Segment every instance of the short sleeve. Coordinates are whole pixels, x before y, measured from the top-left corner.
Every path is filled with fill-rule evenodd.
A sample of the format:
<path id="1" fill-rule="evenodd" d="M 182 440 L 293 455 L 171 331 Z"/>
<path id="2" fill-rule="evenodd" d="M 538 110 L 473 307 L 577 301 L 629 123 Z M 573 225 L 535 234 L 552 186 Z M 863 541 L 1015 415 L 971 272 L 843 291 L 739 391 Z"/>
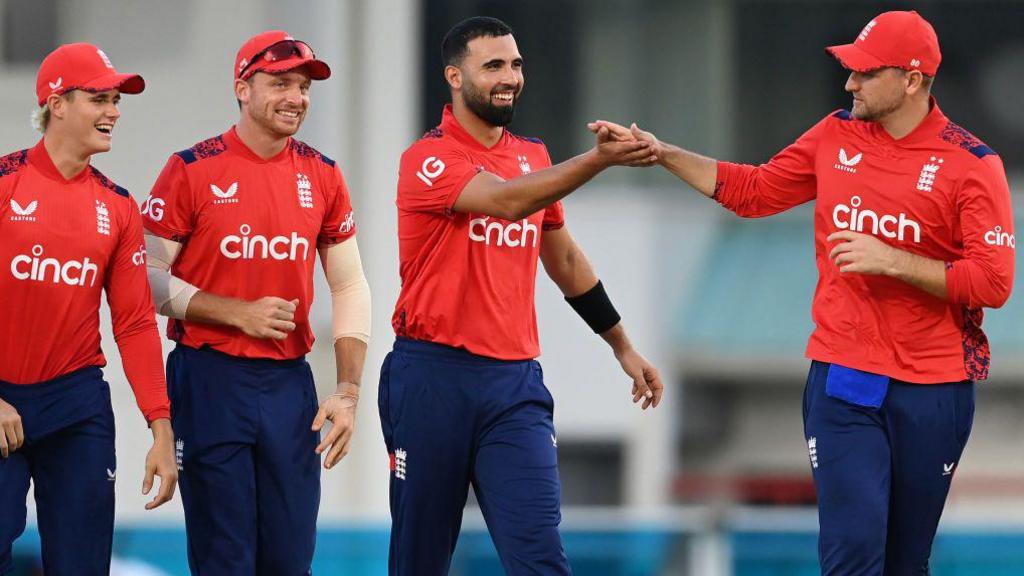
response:
<path id="1" fill-rule="evenodd" d="M 403 154 L 400 165 L 397 204 L 400 210 L 450 215 L 460 194 L 469 181 L 484 168 L 473 163 L 467 154 L 458 150 L 446 150 L 440 147 L 415 146 Z"/>
<path id="2" fill-rule="evenodd" d="M 329 176 L 328 186 L 329 190 L 327 198 L 328 202 L 326 211 L 317 240 L 318 246 L 327 246 L 340 243 L 355 235 L 356 229 L 350 195 L 346 182 L 339 167 L 335 165 Z"/>
<path id="3" fill-rule="evenodd" d="M 565 224 L 564 208 L 561 201 L 556 201 L 555 203 L 547 207 L 544 214 L 542 229 L 546 231 L 561 229 Z"/>
<path id="4" fill-rule="evenodd" d="M 161 172 L 141 210 L 146 231 L 161 237 L 179 242 L 186 240 L 192 232 L 195 215 L 195 204 L 183 161 L 176 155 L 172 155 Z"/>

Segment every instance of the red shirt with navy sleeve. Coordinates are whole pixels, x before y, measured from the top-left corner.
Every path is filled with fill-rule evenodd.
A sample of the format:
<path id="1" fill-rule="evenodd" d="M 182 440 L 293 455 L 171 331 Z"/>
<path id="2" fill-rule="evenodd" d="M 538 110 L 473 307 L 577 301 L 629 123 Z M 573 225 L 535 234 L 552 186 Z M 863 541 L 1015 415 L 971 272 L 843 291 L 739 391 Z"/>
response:
<path id="1" fill-rule="evenodd" d="M 805 353 L 810 358 L 922 384 L 986 379 L 989 371 L 990 349 L 981 327 L 984 307 L 999 307 L 1008 299 L 1013 282 L 1015 243 L 1010 193 L 1000 157 L 973 135 L 949 120 L 932 99 L 929 114 L 912 133 L 895 141 L 879 123 L 855 120 L 845 109 L 829 115 L 767 163 L 757 167 L 719 162 L 715 199 L 741 216 L 761 218 L 815 199 L 815 247 L 819 278 L 811 314 L 816 325 Z M 840 272 L 828 255 L 835 244 L 825 242 L 828 235 L 843 229 L 869 234 L 896 248 L 946 263 L 947 296 L 944 300 L 892 277 Z"/>
<path id="2" fill-rule="evenodd" d="M 233 327 L 174 319 L 168 321 L 168 338 L 191 347 L 209 346 L 227 354 L 245 358 L 294 359 L 309 353 L 314 339 L 308 315 L 314 295 L 313 272 L 317 248 L 342 242 L 356 234 L 350 197 L 342 174 L 335 162 L 301 141 L 290 139 L 280 154 L 264 160 L 248 148 L 233 129 L 171 156 L 142 208 L 146 232 L 184 244 L 171 268 L 171 274 L 211 294 L 251 301 L 268 296 L 299 301 L 294 319 L 297 328 L 283 340 L 254 338 Z"/>
<path id="3" fill-rule="evenodd" d="M 34 148 L 0 157 L 0 260 L 5 268 L 0 273 L 0 313 L 4 328 L 0 333 L 0 381 L 28 385 L 51 380 L 88 366 L 103 366 L 107 363 L 101 349 L 99 319 L 101 292 L 105 290 L 112 317 L 113 331 L 127 377 L 147 421 L 170 417 L 159 338 L 145 264 L 145 253 L 139 208 L 129 194 L 90 165 L 67 181 L 56 168 L 41 140 Z"/>
<path id="4" fill-rule="evenodd" d="M 479 214 L 454 212 L 452 208 L 466 184 L 482 170 L 508 180 L 552 165 L 544 143 L 536 139 L 516 136 L 506 129 L 494 147 L 486 148 L 460 126 L 449 105 L 445 107 L 441 124 L 405 151 L 401 158 L 397 196 L 401 291 L 392 320 L 397 336 L 440 343 L 464 349 L 474 354 L 505 360 L 519 360 L 537 357 L 540 353 L 534 299 L 537 266 L 543 232 L 564 226 L 564 214 L 560 201 L 517 222 Z"/>

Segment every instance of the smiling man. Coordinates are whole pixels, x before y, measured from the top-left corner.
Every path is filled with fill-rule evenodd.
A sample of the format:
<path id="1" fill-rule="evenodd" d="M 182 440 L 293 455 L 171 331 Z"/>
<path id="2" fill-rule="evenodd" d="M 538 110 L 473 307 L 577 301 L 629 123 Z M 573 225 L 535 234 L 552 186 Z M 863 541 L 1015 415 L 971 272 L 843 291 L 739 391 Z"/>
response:
<path id="1" fill-rule="evenodd" d="M 150 279 L 158 312 L 168 316 L 168 336 L 178 344 L 168 359 L 169 383 L 192 572 L 198 574 L 307 574 L 312 563 L 320 489 L 319 454 L 326 452 L 324 466 L 331 469 L 350 449 L 370 321 L 370 293 L 361 267 L 350 197 L 336 162 L 293 137 L 308 113 L 312 80 L 327 80 L 331 71 L 305 44 L 280 31 L 269 31 L 251 38 L 240 48 L 234 64 L 234 91 L 241 117 L 231 130 L 171 156 L 143 208 L 150 259 Z M 312 372 L 304 358 L 314 342 L 309 315 L 317 250 L 331 290 L 337 389 L 318 408 Z M 318 433 L 328 419 L 334 424 L 321 442 Z"/>
<path id="2" fill-rule="evenodd" d="M 0 455 L 0 575 L 12 570 L 12 543 L 25 529 L 27 492 L 33 483 L 45 573 L 103 576 L 109 573 L 114 518 L 114 488 L 117 471 L 114 425 L 109 386 L 103 379 L 99 311 L 102 292 L 106 291 L 115 339 L 126 375 L 153 435 L 153 446 L 147 456 L 143 493 L 149 493 L 156 475 L 162 479 L 159 493 L 145 508 L 152 509 L 171 499 L 177 477 L 159 337 L 147 281 L 142 223 L 136 203 L 129 194 L 90 165 L 91 156 L 111 150 L 112 132 L 120 117 L 120 93 L 138 94 L 146 87 L 140 75 L 117 73 L 104 52 L 89 43 L 62 45 L 44 59 L 37 76 L 37 101 L 40 107 L 32 119 L 43 135 L 36 147 L 0 157 Z"/>
<path id="3" fill-rule="evenodd" d="M 653 143 L 661 163 L 685 182 L 743 217 L 763 217 L 815 200 L 815 247 L 819 279 L 811 313 L 816 326 L 805 352 L 812 362 L 804 396 L 805 431 L 818 498 L 820 529 L 819 549 L 822 574 L 904 575 L 927 574 L 931 546 L 953 475 L 970 433 L 974 410 L 974 383 L 988 377 L 990 350 L 981 326 L 984 307 L 998 308 L 1009 298 L 1013 281 L 1015 240 L 1009 191 L 1001 160 L 991 148 L 943 115 L 930 91 L 942 56 L 933 27 L 914 11 L 886 12 L 867 23 L 853 43 L 827 48 L 850 73 L 845 88 L 853 97 L 852 109 L 833 112 L 765 164 L 756 167 L 712 160 L 660 142 L 650 133 L 604 123 L 593 123 L 592 130 L 609 129 L 620 139 L 636 138 Z"/>
<path id="4" fill-rule="evenodd" d="M 460 529 L 469 486 L 473 487 L 507 574 L 570 574 L 559 533 L 560 497 L 552 398 L 543 382 L 534 302 L 537 260 L 589 326 L 606 340 L 629 380 L 633 400 L 646 408 L 658 405 L 664 388 L 655 368 L 633 348 L 601 282 L 566 227 L 561 199 L 612 165 L 649 166 L 655 161 L 646 142 L 611 142 L 608 131 L 599 131 L 595 148 L 553 167 L 543 142 L 515 135 L 507 129 L 524 86 L 523 60 L 509 26 L 493 18 L 473 17 L 452 27 L 442 43 L 444 73 L 453 102 L 445 107 L 440 125 L 410 147 L 401 158 L 397 197 L 401 290 L 392 321 L 398 339 L 381 370 L 379 404 L 383 433 L 392 461 L 390 574 L 439 576 L 447 572 Z"/>

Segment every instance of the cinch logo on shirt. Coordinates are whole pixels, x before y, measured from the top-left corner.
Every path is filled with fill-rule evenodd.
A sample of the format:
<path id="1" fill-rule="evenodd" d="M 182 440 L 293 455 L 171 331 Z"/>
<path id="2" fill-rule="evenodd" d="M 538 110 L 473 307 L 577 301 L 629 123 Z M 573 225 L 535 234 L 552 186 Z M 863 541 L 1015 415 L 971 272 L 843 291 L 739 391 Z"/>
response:
<path id="1" fill-rule="evenodd" d="M 853 196 L 850 201 L 850 205 L 838 204 L 833 211 L 833 222 L 840 229 L 847 229 L 858 232 L 864 232 L 870 229 L 870 233 L 876 236 L 880 233 L 887 238 L 895 238 L 901 241 L 905 239 L 907 230 L 913 230 L 913 243 L 920 243 L 920 225 L 906 216 L 905 212 L 895 216 L 886 214 L 880 215 L 871 210 L 860 209 L 862 201 L 859 196 Z"/>
<path id="2" fill-rule="evenodd" d="M 11 198 L 10 203 L 11 208 L 14 213 L 10 218 L 11 221 L 35 221 L 37 217 L 33 216 L 38 207 L 38 201 L 34 200 L 32 201 L 24 207 L 20 206 L 18 202 Z"/>
<path id="3" fill-rule="evenodd" d="M 98 267 L 90 262 L 87 257 L 81 262 L 72 260 L 67 262 L 61 262 L 55 258 L 42 258 L 45 249 L 37 243 L 31 250 L 31 255 L 18 255 L 13 258 L 10 265 L 11 274 L 18 280 L 28 280 L 42 282 L 62 283 L 72 286 L 85 286 L 87 281 L 90 287 L 94 285 L 98 272 Z"/>
<path id="4" fill-rule="evenodd" d="M 138 251 L 132 254 L 132 261 L 133 265 L 138 266 L 144 264 L 146 260 L 146 251 L 144 245 L 140 245 L 140 247 Z"/>
<path id="5" fill-rule="evenodd" d="M 1003 232 L 1001 226 L 996 226 L 993 230 L 986 232 L 984 236 L 984 240 L 987 244 L 995 246 L 1007 246 L 1015 250 L 1015 236 L 1009 233 Z"/>
<path id="6" fill-rule="evenodd" d="M 235 235 L 225 236 L 220 243 L 220 252 L 226 257 L 233 260 L 238 259 L 250 260 L 258 259 L 290 260 L 295 261 L 298 257 L 298 248 L 302 248 L 301 260 L 305 261 L 308 257 L 309 241 L 292 231 L 290 237 L 282 236 L 268 237 L 261 235 L 251 235 L 251 226 L 243 223 L 240 227 L 241 236 Z"/>
<path id="7" fill-rule="evenodd" d="M 516 222 L 505 225 L 498 221 L 488 222 L 489 216 L 471 219 L 468 232 L 471 240 L 484 243 L 489 246 L 493 242 L 498 246 L 527 247 L 529 241 L 529 247 L 536 247 L 539 233 L 537 227 L 524 218 L 521 222 Z M 529 236 L 532 231 L 532 240 Z"/>

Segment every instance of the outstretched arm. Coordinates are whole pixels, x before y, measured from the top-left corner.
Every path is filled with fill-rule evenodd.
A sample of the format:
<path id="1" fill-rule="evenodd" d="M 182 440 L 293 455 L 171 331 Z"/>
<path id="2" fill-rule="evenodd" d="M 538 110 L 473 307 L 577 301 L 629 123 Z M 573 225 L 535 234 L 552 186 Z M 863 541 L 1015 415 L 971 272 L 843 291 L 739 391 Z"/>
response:
<path id="1" fill-rule="evenodd" d="M 595 147 L 585 153 L 553 166 L 509 180 L 505 180 L 489 172 L 481 171 L 466 184 L 453 206 L 453 211 L 478 213 L 509 220 L 520 220 L 550 205 L 566 196 L 610 166 L 651 166 L 658 160 L 652 153 L 650 143 L 634 141 L 615 141 L 609 129 L 596 129 L 597 141 Z"/>
<path id="2" fill-rule="evenodd" d="M 632 392 L 634 404 L 643 398 L 643 410 L 659 404 L 663 394 L 663 384 L 657 370 L 633 348 L 622 323 L 607 297 L 591 265 L 566 228 L 544 231 L 541 246 L 541 259 L 547 274 L 555 282 L 570 304 L 611 347 L 624 372 L 633 380 Z"/>
<path id="3" fill-rule="evenodd" d="M 624 141 L 632 139 L 649 143 L 658 163 L 699 192 L 710 198 L 714 196 L 717 171 L 717 161 L 659 140 L 653 133 L 642 130 L 634 123 L 628 128 L 606 121 L 597 121 L 587 125 L 594 133 L 603 128 L 609 130 L 614 139 Z"/>

